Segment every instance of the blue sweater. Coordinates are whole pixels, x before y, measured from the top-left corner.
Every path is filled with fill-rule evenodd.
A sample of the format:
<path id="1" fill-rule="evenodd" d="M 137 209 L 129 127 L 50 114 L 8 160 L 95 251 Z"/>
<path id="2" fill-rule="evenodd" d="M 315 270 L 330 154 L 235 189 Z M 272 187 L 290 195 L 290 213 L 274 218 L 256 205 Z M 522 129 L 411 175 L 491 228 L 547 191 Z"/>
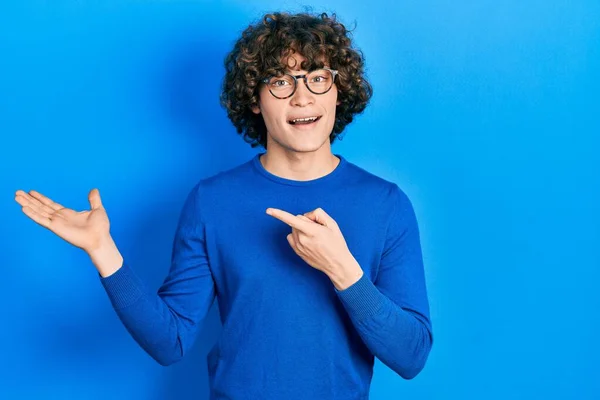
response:
<path id="1" fill-rule="evenodd" d="M 265 170 L 259 160 L 260 153 L 241 165 L 200 181 L 190 192 L 184 204 L 175 234 L 170 271 L 157 293 L 149 290 L 126 261 L 114 275 L 100 279 L 113 306 L 126 328 L 143 349 L 162 365 L 169 365 L 181 359 L 191 347 L 206 315 L 216 297 L 223 326 L 220 338 L 207 357 L 211 399 L 303 399 L 368 399 L 375 356 L 402 377 L 408 379 L 415 377 L 424 366 L 432 345 L 432 335 L 418 226 L 411 202 L 399 187 L 360 168 L 339 155 L 340 163 L 329 175 L 309 181 L 295 181 L 276 176 Z M 337 222 L 352 254 L 364 272 L 362 278 L 347 289 L 338 291 L 326 275 L 303 261 L 290 246 L 286 237 L 291 231 L 290 226 L 264 213 L 271 206 L 297 215 L 321 207 Z"/>

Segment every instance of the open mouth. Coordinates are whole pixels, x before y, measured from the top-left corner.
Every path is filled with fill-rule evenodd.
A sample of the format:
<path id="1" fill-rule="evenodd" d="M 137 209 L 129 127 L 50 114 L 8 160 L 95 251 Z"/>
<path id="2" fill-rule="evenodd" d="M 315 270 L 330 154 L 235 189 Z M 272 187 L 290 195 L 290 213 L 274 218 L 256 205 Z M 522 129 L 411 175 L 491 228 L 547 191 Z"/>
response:
<path id="1" fill-rule="evenodd" d="M 312 116 L 314 117 L 301 118 L 293 119 L 288 121 L 289 124 L 297 126 L 307 126 L 315 124 L 316 122 L 320 120 L 321 116 Z"/>

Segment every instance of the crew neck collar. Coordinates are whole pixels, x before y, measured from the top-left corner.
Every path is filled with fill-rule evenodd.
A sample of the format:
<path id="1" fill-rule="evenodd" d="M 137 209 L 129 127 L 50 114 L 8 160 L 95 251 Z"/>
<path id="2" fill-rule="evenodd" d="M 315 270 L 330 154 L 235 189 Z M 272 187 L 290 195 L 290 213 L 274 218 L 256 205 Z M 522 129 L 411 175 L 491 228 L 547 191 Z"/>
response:
<path id="1" fill-rule="evenodd" d="M 259 158 L 267 152 L 262 152 L 255 155 L 252 160 L 252 164 L 259 173 L 268 179 L 277 183 L 295 186 L 308 186 L 330 181 L 339 175 L 345 167 L 347 162 L 343 156 L 339 154 L 333 154 L 337 157 L 341 160 L 340 161 L 334 170 L 323 176 L 315 179 L 303 181 L 288 179 L 273 174 L 265 169 Z"/>

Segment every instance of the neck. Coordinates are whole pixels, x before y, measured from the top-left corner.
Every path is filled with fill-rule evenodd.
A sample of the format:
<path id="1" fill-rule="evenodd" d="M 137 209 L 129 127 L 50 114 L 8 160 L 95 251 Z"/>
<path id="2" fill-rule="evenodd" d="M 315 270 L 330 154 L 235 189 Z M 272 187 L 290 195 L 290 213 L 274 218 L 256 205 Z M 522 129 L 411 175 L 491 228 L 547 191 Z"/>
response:
<path id="1" fill-rule="evenodd" d="M 271 152 L 267 151 L 265 154 L 261 156 L 260 161 L 264 168 L 272 174 L 286 179 L 302 181 L 314 180 L 329 174 L 338 166 L 340 159 L 330 152 Z"/>

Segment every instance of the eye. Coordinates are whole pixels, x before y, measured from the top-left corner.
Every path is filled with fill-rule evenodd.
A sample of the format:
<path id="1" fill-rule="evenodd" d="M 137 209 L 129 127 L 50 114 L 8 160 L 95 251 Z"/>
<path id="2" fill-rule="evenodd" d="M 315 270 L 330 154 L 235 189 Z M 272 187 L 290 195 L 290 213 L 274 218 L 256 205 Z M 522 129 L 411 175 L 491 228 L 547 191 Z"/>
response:
<path id="1" fill-rule="evenodd" d="M 271 82 L 271 85 L 277 87 L 279 87 L 284 86 L 289 84 L 290 83 L 283 79 L 279 79 Z"/>
<path id="2" fill-rule="evenodd" d="M 322 83 L 327 81 L 328 77 L 324 75 L 317 75 L 310 80 L 313 82 L 318 83 Z"/>

